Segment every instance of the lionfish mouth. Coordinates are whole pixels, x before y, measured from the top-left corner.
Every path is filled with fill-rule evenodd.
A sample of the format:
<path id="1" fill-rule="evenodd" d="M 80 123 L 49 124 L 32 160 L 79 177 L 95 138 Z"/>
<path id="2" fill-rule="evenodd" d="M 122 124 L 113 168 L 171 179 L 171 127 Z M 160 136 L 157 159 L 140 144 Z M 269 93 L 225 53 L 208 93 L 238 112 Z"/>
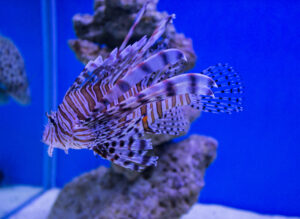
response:
<path id="1" fill-rule="evenodd" d="M 45 128 L 42 138 L 42 142 L 45 144 L 49 144 L 50 143 L 49 138 L 50 132 L 48 124 Z"/>
<path id="2" fill-rule="evenodd" d="M 52 156 L 53 150 L 55 148 L 59 148 L 64 149 L 64 147 L 60 145 L 57 144 L 56 141 L 51 140 L 51 128 L 47 125 L 43 134 L 42 141 L 45 144 L 49 146 L 48 149 L 48 155 L 51 156 Z"/>

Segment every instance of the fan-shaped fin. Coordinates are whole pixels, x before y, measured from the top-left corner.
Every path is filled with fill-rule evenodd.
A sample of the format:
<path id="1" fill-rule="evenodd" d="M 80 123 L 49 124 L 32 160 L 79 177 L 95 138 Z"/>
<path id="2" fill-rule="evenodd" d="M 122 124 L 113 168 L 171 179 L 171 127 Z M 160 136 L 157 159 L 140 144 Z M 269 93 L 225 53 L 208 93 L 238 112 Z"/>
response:
<path id="1" fill-rule="evenodd" d="M 187 131 L 188 122 L 181 108 L 182 107 L 175 107 L 164 114 L 163 118 L 159 119 L 156 120 L 151 126 L 151 127 L 156 134 L 161 134 L 178 135 L 183 132 Z"/>
<path id="2" fill-rule="evenodd" d="M 211 112 L 215 113 L 222 112 L 229 113 L 242 111 L 242 98 L 243 88 L 241 84 L 241 80 L 239 75 L 234 70 L 234 69 L 227 64 L 217 64 L 216 66 L 212 66 L 203 71 L 202 73 L 212 78 L 216 83 L 218 87 L 211 90 L 214 92 L 215 98 L 212 98 L 208 96 L 194 96 L 194 102 L 201 104 L 201 109 L 206 112 Z"/>

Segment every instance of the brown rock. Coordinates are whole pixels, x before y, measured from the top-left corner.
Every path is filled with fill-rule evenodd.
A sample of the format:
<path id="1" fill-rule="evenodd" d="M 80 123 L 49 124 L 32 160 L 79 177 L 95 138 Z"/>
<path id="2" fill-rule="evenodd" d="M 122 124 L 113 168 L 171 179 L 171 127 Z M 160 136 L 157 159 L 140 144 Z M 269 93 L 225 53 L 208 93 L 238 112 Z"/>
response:
<path id="1" fill-rule="evenodd" d="M 76 54 L 80 61 L 86 64 L 89 59 L 93 59 L 99 55 L 102 55 L 104 59 L 109 52 L 120 45 L 127 34 L 139 10 L 147 0 L 112 0 L 108 1 L 100 0 L 95 0 L 94 5 L 94 15 L 82 14 L 76 14 L 73 18 L 74 29 L 79 40 L 73 40 L 69 42 L 69 44 Z M 156 7 L 158 0 L 150 0 L 146 12 L 141 21 L 137 26 L 131 39 L 130 43 L 138 40 L 145 35 L 150 36 L 161 20 L 168 15 L 166 12 L 157 12 Z M 178 34 L 173 24 L 168 26 L 165 34 L 166 42 L 167 43 L 166 48 L 179 48 L 184 52 L 187 58 L 188 62 L 187 66 L 185 70 L 191 69 L 194 65 L 196 60 L 196 56 L 193 49 L 192 40 L 187 38 L 182 34 Z"/>

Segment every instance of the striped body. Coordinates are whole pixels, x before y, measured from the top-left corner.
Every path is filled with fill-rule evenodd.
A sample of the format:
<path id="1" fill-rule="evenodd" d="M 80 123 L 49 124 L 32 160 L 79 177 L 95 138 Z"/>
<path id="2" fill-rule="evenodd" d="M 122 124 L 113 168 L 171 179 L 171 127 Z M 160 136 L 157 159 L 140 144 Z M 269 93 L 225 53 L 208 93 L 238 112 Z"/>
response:
<path id="1" fill-rule="evenodd" d="M 69 148 L 76 149 L 90 149 L 104 158 L 110 160 L 116 164 L 139 172 L 148 166 L 155 165 L 158 157 L 153 155 L 151 141 L 144 136 L 144 133 L 177 135 L 182 132 L 186 131 L 187 121 L 182 110 L 182 106 L 190 106 L 196 109 L 211 112 L 226 112 L 241 111 L 241 99 L 239 95 L 242 91 L 238 75 L 229 66 L 220 64 L 210 67 L 200 73 L 181 74 L 186 61 L 184 54 L 178 49 L 162 49 L 151 54 L 150 49 L 162 35 L 168 23 L 172 20 L 173 16 L 168 17 L 162 21 L 149 39 L 145 37 L 132 45 L 126 46 L 130 36 L 145 10 L 147 5 L 144 5 L 128 35 L 119 49 L 114 49 L 104 61 L 101 57 L 89 62 L 67 92 L 57 111 L 48 115 L 48 122 L 43 137 L 43 142 L 49 145 L 50 156 L 54 147 L 63 149 L 67 152 Z"/>

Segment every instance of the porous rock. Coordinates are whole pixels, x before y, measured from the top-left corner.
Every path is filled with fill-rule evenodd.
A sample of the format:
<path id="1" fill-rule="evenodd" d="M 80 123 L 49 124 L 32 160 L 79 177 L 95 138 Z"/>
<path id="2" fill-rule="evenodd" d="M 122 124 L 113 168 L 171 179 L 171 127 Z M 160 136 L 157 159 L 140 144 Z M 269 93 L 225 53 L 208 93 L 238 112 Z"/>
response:
<path id="1" fill-rule="evenodd" d="M 76 14 L 73 18 L 74 27 L 76 34 L 79 39 L 70 40 L 69 43 L 70 46 L 76 54 L 77 58 L 81 61 L 86 64 L 89 60 L 94 59 L 100 54 L 104 59 L 115 47 L 119 47 L 127 34 L 138 12 L 146 1 L 148 1 L 147 11 L 137 26 L 129 43 L 135 42 L 145 35 L 150 36 L 163 18 L 169 15 L 165 12 L 161 12 L 157 11 L 156 6 L 159 0 L 111 0 L 107 1 L 103 0 L 95 0 L 94 5 L 94 15 L 84 14 Z M 187 38 L 182 34 L 177 33 L 173 24 L 169 24 L 167 28 L 165 35 L 166 48 L 177 48 L 182 50 L 185 54 L 188 61 L 185 70 L 190 69 L 195 65 L 196 57 L 192 44 L 192 40 Z"/>
<path id="2" fill-rule="evenodd" d="M 54 205 L 48 219 L 61 218 L 90 218 L 113 219 L 134 218 L 152 219 L 178 218 L 189 210 L 192 205 L 198 200 L 199 193 L 204 184 L 203 178 L 206 169 L 216 156 L 216 151 L 217 143 L 214 139 L 202 136 L 194 135 L 181 142 L 177 143 L 169 143 L 156 148 L 156 153 L 160 153 L 160 158 L 157 167 L 148 168 L 146 171 L 136 177 L 134 181 L 129 179 L 114 168 L 109 168 L 101 167 L 76 178 L 64 187 Z"/>

